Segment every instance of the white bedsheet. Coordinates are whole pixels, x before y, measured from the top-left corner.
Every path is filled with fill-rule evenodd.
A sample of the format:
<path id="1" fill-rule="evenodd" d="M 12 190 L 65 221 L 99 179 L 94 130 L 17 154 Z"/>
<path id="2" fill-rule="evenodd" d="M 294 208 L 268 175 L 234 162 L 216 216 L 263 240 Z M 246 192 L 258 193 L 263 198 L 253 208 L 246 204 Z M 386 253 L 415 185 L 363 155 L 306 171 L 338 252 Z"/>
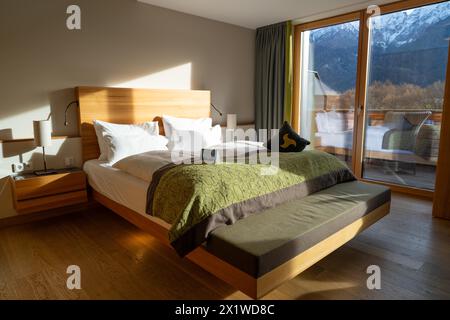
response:
<path id="1" fill-rule="evenodd" d="M 89 183 L 93 189 L 112 200 L 136 212 L 168 229 L 170 228 L 170 225 L 161 219 L 150 216 L 145 212 L 146 205 L 147 191 L 149 183 L 120 170 L 112 167 L 105 161 L 95 160 L 89 160 L 84 165 L 84 170 L 88 177 Z"/>
<path id="2" fill-rule="evenodd" d="M 191 163 L 192 159 L 193 158 L 201 163 L 201 156 L 200 152 L 193 154 L 190 152 L 174 151 L 173 153 L 170 151 L 151 151 L 127 157 L 114 164 L 113 167 L 129 174 L 146 182 L 151 182 L 154 173 L 159 169 L 171 163 L 182 163 L 184 159 L 186 163 Z M 253 152 L 259 150 L 267 150 L 261 143 L 245 141 L 238 141 L 236 142 L 232 142 L 224 143 L 210 147 L 217 150 L 223 154 L 219 156 L 222 160 L 224 155 L 230 156 L 231 159 L 234 159 L 234 155 L 241 157 L 245 157 L 246 152 Z"/>

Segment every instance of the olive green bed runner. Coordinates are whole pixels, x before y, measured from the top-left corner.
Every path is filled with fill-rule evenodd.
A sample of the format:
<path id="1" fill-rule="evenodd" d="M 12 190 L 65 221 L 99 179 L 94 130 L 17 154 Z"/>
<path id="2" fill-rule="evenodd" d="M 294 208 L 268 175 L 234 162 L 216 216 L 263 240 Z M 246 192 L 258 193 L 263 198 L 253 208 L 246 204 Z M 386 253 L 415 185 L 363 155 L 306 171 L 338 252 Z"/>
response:
<path id="1" fill-rule="evenodd" d="M 257 213 L 289 200 L 298 199 L 340 183 L 355 180 L 353 175 L 345 164 L 332 155 L 318 151 L 306 151 L 299 153 L 279 153 L 279 168 L 274 175 L 262 175 L 262 169 L 268 166 L 264 164 L 223 163 L 219 164 L 170 164 L 160 169 L 154 173 L 148 190 L 146 213 L 161 218 L 172 225 L 169 234 L 169 240 L 179 255 L 184 256 L 204 242 L 212 231 L 221 226 L 230 225 L 251 214 Z"/>

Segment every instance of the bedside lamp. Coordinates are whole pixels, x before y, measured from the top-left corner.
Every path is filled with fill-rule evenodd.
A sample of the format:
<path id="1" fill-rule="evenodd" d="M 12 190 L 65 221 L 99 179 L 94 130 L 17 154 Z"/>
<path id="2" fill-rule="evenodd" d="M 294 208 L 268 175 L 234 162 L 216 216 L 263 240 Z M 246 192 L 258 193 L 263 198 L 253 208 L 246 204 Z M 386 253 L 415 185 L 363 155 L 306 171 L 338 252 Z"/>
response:
<path id="1" fill-rule="evenodd" d="M 237 115 L 235 114 L 227 114 L 227 129 L 229 130 L 233 130 L 237 129 Z"/>
<path id="2" fill-rule="evenodd" d="M 228 142 L 236 141 L 237 139 L 237 137 L 235 135 L 235 131 L 237 128 L 237 115 L 235 114 L 227 114 L 227 120 L 226 124 L 225 137 L 226 135 L 225 141 Z"/>
<path id="3" fill-rule="evenodd" d="M 42 147 L 43 153 L 43 158 L 44 170 L 40 171 L 35 171 L 34 173 L 39 176 L 46 175 L 55 174 L 56 172 L 52 170 L 48 170 L 47 168 L 45 151 L 45 147 L 51 146 L 52 142 L 52 138 L 51 133 L 52 129 L 50 120 L 41 120 L 39 121 L 33 121 L 34 136 L 34 140 L 37 147 Z"/>

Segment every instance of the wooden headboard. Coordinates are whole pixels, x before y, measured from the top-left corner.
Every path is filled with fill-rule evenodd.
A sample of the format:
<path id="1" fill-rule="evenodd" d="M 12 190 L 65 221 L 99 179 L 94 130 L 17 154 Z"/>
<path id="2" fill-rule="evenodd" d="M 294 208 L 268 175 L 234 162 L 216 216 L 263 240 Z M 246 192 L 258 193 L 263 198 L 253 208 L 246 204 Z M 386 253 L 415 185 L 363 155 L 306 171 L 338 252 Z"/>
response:
<path id="1" fill-rule="evenodd" d="M 125 124 L 135 124 L 147 121 L 159 121 L 160 134 L 164 134 L 163 125 L 161 119 L 162 115 L 190 118 L 210 117 L 210 91 L 189 90 L 145 89 L 119 88 L 97 87 L 75 87 L 76 98 L 79 102 L 79 125 L 80 135 L 82 139 L 82 156 L 83 162 L 100 157 L 100 152 L 93 124 L 93 120 L 100 120 L 114 123 Z"/>

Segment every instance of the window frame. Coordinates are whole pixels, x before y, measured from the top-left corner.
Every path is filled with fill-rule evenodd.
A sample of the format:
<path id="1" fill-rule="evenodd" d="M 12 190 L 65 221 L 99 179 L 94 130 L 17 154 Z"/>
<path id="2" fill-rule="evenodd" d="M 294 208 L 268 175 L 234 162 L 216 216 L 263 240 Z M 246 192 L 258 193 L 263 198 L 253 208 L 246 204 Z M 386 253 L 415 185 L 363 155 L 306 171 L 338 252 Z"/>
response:
<path id="1" fill-rule="evenodd" d="M 432 199 L 435 191 L 425 189 L 363 178 L 364 142 L 364 137 L 366 110 L 366 93 L 368 77 L 369 51 L 370 29 L 366 28 L 367 23 L 371 16 L 365 9 L 305 23 L 294 25 L 294 65 L 292 115 L 292 126 L 298 133 L 300 130 L 300 125 L 299 121 L 301 112 L 301 73 L 302 33 L 311 30 L 354 21 L 359 21 L 360 26 L 359 31 L 359 41 L 355 96 L 355 109 L 353 142 L 352 155 L 352 169 L 355 175 L 359 180 L 389 186 L 393 191 L 405 193 Z M 448 1 L 449 0 L 405 0 L 379 6 L 381 15 Z M 444 137 L 441 129 L 440 145 L 450 144 L 450 138 Z M 450 83 L 450 66 L 448 66 L 445 79 L 446 83 Z M 449 101 L 450 95 L 448 89 L 444 94 L 444 101 Z M 448 105 L 444 102 L 443 109 L 443 114 L 448 112 Z M 442 161 L 438 161 L 436 169 L 437 174 Z M 440 148 L 438 160 L 441 156 L 441 150 Z M 438 188 L 438 182 L 436 182 L 435 189 Z M 450 47 L 449 49 L 449 60 L 450 58 Z"/>

